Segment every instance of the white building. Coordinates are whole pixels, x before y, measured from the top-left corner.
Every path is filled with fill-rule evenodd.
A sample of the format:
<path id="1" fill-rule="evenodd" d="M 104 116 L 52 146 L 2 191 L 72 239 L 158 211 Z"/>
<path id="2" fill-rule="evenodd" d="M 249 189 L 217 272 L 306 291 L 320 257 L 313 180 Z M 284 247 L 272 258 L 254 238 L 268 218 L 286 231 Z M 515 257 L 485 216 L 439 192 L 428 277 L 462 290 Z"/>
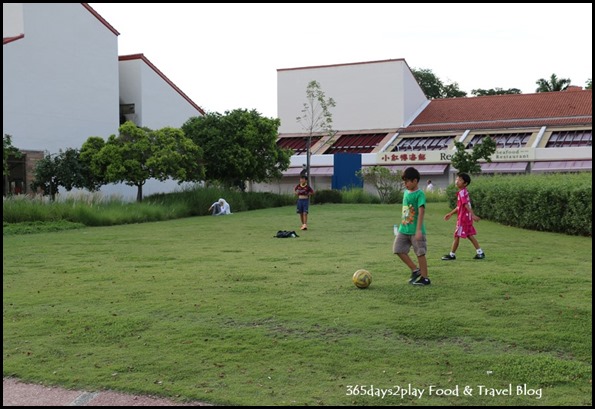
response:
<path id="1" fill-rule="evenodd" d="M 290 167 L 279 181 L 255 185 L 252 189 L 284 193 L 291 192 L 306 162 L 306 140 L 309 135 L 296 120 L 306 102 L 306 90 L 309 82 L 317 81 L 326 97 L 335 99 L 336 106 L 330 109 L 332 115 L 334 135 L 315 134 L 312 138 L 310 168 L 311 182 L 316 190 L 347 187 L 353 180 L 354 169 L 377 165 L 397 169 L 413 166 L 420 170 L 423 185 L 430 178 L 436 187 L 443 188 L 453 182 L 456 171 L 450 164 L 455 142 L 463 142 L 468 150 L 488 135 L 497 142 L 497 152 L 491 157 L 492 163 L 482 163 L 482 173 L 575 172 L 592 170 L 592 91 L 572 86 L 565 91 L 555 92 L 428 100 L 404 60 L 398 59 L 278 70 L 278 111 L 281 124 L 278 146 L 294 149 Z M 344 166 L 347 155 L 357 159 L 355 165 Z"/>
<path id="2" fill-rule="evenodd" d="M 40 157 L 39 151 L 53 154 L 68 148 L 79 149 L 90 136 L 98 136 L 106 139 L 113 134 L 117 134 L 119 125 L 125 120 L 131 120 L 140 126 L 157 129 L 167 126 L 179 127 L 191 117 L 204 115 L 204 111 L 185 94 L 142 54 L 118 56 L 118 31 L 86 3 L 3 3 L 3 133 L 12 136 L 12 144 L 25 152 L 26 157 L 17 163 L 10 183 L 19 186 L 22 192 L 27 192 L 30 183 L 35 159 Z M 123 185 L 111 185 L 102 188 L 102 192 L 109 194 L 116 193 L 130 199 L 136 198 L 136 188 Z M 171 190 L 176 182 L 147 181 L 142 191 L 147 194 Z"/>

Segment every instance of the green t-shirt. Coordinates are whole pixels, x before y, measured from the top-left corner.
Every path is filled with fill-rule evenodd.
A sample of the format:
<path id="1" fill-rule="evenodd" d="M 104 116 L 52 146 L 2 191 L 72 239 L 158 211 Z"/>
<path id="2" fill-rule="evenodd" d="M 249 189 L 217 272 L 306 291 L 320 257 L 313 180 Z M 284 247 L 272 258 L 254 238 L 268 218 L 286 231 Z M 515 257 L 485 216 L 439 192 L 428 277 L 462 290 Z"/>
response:
<path id="1" fill-rule="evenodd" d="M 403 198 L 401 223 L 399 227 L 399 232 L 408 235 L 414 235 L 416 234 L 419 212 L 419 208 L 426 205 L 426 199 L 424 191 L 420 189 L 412 192 L 405 190 Z M 425 220 L 422 224 L 422 233 L 426 235 Z"/>

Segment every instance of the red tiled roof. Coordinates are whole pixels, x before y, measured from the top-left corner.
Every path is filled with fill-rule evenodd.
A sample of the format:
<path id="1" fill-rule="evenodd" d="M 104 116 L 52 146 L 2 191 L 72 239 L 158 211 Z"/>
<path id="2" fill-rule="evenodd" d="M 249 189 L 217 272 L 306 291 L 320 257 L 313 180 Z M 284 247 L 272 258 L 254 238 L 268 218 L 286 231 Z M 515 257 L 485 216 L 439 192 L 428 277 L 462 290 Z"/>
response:
<path id="1" fill-rule="evenodd" d="M 548 125 L 569 125 L 592 124 L 592 90 L 575 91 L 568 92 L 564 91 L 529 94 L 519 94 L 447 99 L 434 99 L 409 126 L 401 130 L 401 133 L 444 130 L 533 127 Z"/>

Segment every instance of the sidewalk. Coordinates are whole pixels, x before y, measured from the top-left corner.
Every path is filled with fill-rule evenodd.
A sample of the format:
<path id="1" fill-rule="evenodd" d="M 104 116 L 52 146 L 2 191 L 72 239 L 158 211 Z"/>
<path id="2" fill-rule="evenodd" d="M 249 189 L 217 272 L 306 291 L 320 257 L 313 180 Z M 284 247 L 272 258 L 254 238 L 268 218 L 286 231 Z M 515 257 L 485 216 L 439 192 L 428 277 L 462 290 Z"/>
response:
<path id="1" fill-rule="evenodd" d="M 13 378 L 3 378 L 3 406 L 213 406 L 200 402 L 194 402 L 182 404 L 165 399 L 146 396 L 138 396 L 109 391 L 90 392 L 84 391 L 75 391 L 54 387 L 48 387 L 40 385 L 23 383 Z"/>

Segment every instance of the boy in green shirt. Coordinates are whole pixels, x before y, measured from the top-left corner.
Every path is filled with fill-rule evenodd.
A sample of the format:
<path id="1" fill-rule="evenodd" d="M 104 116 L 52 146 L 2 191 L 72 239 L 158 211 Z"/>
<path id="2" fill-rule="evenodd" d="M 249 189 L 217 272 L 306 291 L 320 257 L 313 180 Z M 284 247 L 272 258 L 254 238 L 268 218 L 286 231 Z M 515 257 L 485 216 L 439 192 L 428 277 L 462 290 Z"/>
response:
<path id="1" fill-rule="evenodd" d="M 401 222 L 398 229 L 398 233 L 393 244 L 393 253 L 398 255 L 399 257 L 412 271 L 409 283 L 414 285 L 425 286 L 431 283 L 428 277 L 428 272 L 426 254 L 427 249 L 425 224 L 424 219 L 426 200 L 424 191 L 418 187 L 420 176 L 419 171 L 412 167 L 407 167 L 401 176 L 406 189 L 403 198 Z M 416 255 L 419 267 L 416 265 L 408 254 L 412 246 Z"/>

